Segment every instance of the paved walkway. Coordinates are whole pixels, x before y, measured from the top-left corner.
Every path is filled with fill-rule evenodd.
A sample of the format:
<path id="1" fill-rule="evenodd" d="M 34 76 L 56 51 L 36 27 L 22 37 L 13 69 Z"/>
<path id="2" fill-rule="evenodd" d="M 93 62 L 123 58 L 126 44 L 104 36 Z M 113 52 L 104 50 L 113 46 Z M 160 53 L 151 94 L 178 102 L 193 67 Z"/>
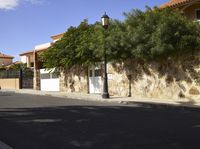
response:
<path id="1" fill-rule="evenodd" d="M 124 97 L 111 96 L 110 99 L 102 99 L 101 95 L 99 94 L 93 94 L 75 93 L 57 92 L 40 91 L 36 90 L 28 89 L 22 89 L 20 90 L 1 90 L 0 92 L 0 96 L 4 94 L 5 95 L 10 92 L 11 94 L 11 92 L 23 94 L 28 94 L 50 96 L 65 98 L 79 99 L 84 100 L 97 101 L 116 102 L 126 104 L 137 103 L 145 103 L 162 104 L 171 105 L 189 107 L 200 107 L 200 100 L 190 101 L 192 100 L 182 98 L 180 99 L 162 99 L 150 98 Z"/>

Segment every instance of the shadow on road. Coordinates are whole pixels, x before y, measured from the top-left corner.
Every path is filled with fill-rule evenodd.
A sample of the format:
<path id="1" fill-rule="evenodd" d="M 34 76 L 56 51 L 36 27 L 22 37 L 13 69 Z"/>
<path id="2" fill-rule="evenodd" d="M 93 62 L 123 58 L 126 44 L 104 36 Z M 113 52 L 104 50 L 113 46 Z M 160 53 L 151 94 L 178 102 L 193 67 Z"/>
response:
<path id="1" fill-rule="evenodd" d="M 123 106 L 112 106 L 108 107 L 100 106 L 67 106 L 63 107 L 41 108 L 13 109 L 5 109 L 0 112 L 0 140 L 2 140 L 16 149 L 75 149 L 77 148 L 90 149 L 153 149 L 157 148 L 162 149 L 187 149 L 200 148 L 199 140 L 200 136 L 200 109 L 184 108 L 178 108 L 167 106 L 155 106 L 152 104 L 137 104 L 133 107 Z"/>

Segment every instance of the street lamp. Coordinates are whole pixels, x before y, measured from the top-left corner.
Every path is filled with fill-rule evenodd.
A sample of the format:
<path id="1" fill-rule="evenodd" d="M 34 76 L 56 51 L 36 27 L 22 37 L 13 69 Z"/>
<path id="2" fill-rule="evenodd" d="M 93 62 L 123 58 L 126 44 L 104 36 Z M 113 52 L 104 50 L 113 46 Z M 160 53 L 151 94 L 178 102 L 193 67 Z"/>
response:
<path id="1" fill-rule="evenodd" d="M 109 17 L 106 13 L 105 11 L 105 13 L 101 18 L 102 22 L 102 26 L 106 29 L 108 28 L 109 24 Z"/>
<path id="2" fill-rule="evenodd" d="M 104 72 L 105 70 L 104 75 L 104 80 L 103 93 L 102 98 L 107 99 L 109 98 L 108 88 L 108 84 L 107 71 L 107 58 L 106 53 L 106 49 L 104 46 Z M 109 17 L 106 13 L 101 17 L 102 25 L 106 31 L 107 27 L 108 29 L 109 23 Z"/>

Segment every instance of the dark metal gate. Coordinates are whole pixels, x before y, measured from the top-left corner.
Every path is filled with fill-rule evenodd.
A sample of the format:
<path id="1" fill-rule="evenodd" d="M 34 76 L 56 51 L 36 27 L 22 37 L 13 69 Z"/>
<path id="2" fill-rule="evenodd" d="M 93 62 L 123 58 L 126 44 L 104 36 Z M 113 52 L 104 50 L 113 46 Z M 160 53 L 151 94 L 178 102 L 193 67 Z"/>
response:
<path id="1" fill-rule="evenodd" d="M 26 68 L 27 69 L 15 70 L 0 70 L 0 79 L 5 79 L 3 80 L 10 79 L 19 79 L 19 83 L 17 84 L 19 84 L 18 88 L 21 89 L 33 89 L 33 81 L 34 73 L 32 69 Z"/>
<path id="2" fill-rule="evenodd" d="M 34 73 L 32 69 L 23 69 L 25 70 L 20 70 L 20 76 L 21 84 L 21 88 L 28 89 L 33 89 L 33 81 Z"/>
<path id="3" fill-rule="evenodd" d="M 0 70 L 0 77 L 1 79 L 12 78 L 19 78 L 20 72 L 17 70 Z"/>

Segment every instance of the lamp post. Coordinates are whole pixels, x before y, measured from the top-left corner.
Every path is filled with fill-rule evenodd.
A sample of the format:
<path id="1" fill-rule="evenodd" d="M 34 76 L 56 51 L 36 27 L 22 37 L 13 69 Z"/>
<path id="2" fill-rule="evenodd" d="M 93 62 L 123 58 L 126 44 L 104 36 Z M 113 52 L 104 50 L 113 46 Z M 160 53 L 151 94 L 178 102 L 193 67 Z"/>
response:
<path id="1" fill-rule="evenodd" d="M 104 46 L 104 80 L 103 93 L 102 98 L 107 99 L 109 98 L 108 88 L 108 84 L 107 71 L 107 58 L 106 53 L 106 49 Z M 107 27 L 108 29 L 109 23 L 109 17 L 106 13 L 101 17 L 102 25 L 106 31 Z"/>

